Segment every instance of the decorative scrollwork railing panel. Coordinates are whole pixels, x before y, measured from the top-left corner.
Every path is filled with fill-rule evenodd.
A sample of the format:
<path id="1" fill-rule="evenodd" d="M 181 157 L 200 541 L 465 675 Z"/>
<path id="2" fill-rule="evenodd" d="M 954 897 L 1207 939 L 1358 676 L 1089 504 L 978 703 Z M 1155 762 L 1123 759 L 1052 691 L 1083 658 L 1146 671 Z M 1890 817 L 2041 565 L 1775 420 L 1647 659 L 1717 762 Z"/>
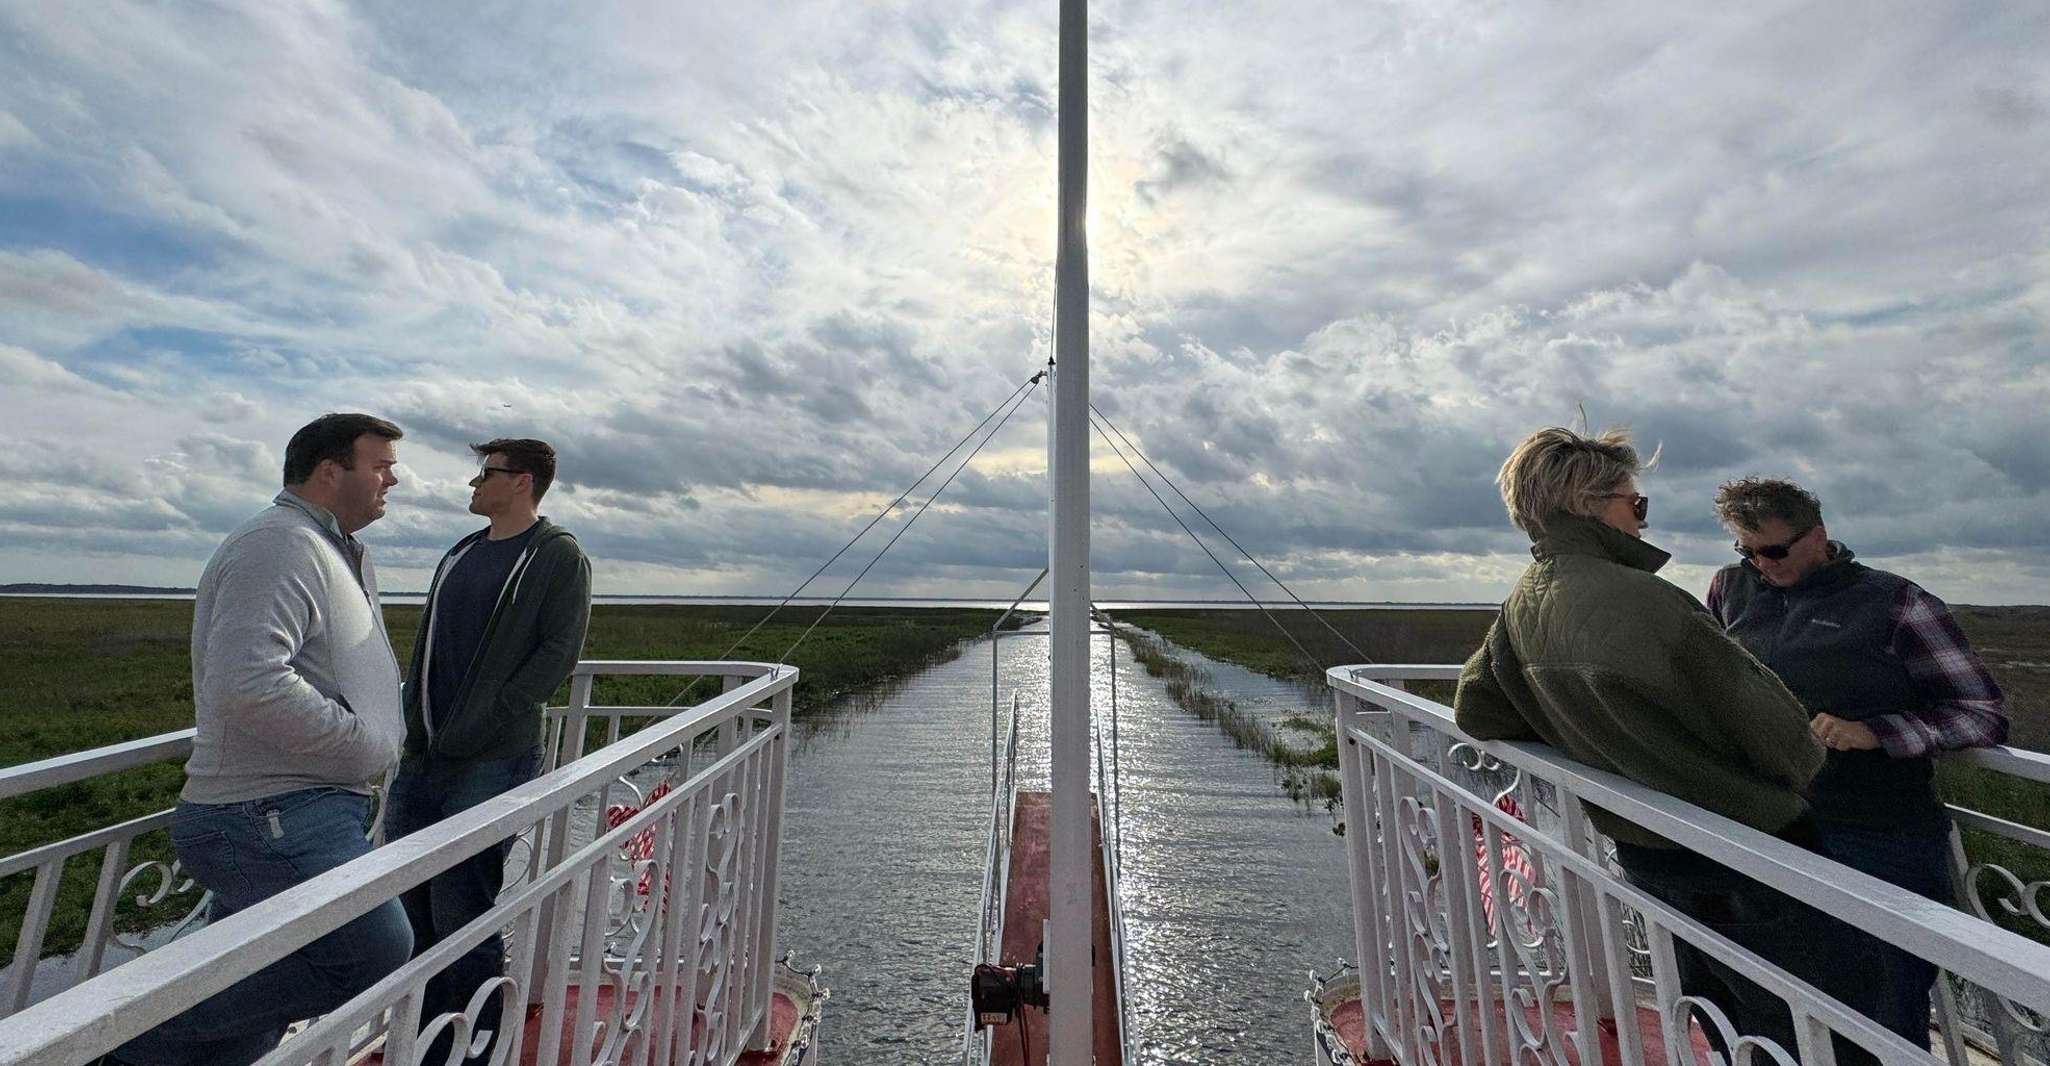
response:
<path id="1" fill-rule="evenodd" d="M 1901 890 L 1617 777 L 1570 762 L 1538 744 L 1478 743 L 1458 732 L 1448 708 L 1403 692 L 1402 680 L 1453 675 L 1453 667 L 1359 667 L 1334 670 L 1355 916 L 1361 1000 L 1367 1027 L 1366 1058 L 1434 1066 L 1456 1053 L 1459 1061 L 1557 1066 L 1598 1061 L 1643 1064 L 1649 1047 L 1671 1062 L 1702 1056 L 1713 1043 L 1757 1064 L 1825 1061 L 1847 1040 L 1892 1063 L 1983 1062 L 1989 1051 L 2016 1066 L 2033 1058 L 2050 1002 L 2050 950 L 1991 927 L 1988 916 L 2040 923 L 2050 890 L 1993 862 L 1960 863 L 1971 913 L 1934 911 Z M 1587 823 L 1583 800 L 1605 808 L 1931 959 L 1964 991 L 1937 1015 L 1945 1036 L 1935 1055 L 1922 1051 L 1643 893 L 1621 878 L 1610 844 Z M 1793 1035 L 1743 1032 L 1713 1004 L 1679 989 L 1677 956 L 1691 951 L 1715 958 L 1783 999 L 1795 1020 Z M 2030 779 L 2050 783 L 2050 758 L 2004 751 L 1977 756 Z M 2050 834 L 2017 826 L 2008 838 L 2050 841 Z M 1968 1010 L 1975 996 L 1987 1017 L 1978 1022 Z"/>
<path id="2" fill-rule="evenodd" d="M 572 683 L 573 706 L 558 714 L 559 722 L 646 720 L 651 723 L 586 756 L 579 732 L 558 728 L 542 775 L 498 798 L 233 916 L 153 949 L 145 966 L 110 965 L 96 978 L 0 1021 L 0 1061 L 60 1064 L 90 1059 L 462 860 L 495 849 L 511 851 L 507 884 L 494 909 L 286 1041 L 263 1061 L 269 1066 L 351 1063 L 376 1050 L 386 1062 L 421 1066 L 437 1039 L 477 1048 L 494 1039 L 499 1061 L 728 1064 L 766 1036 L 775 971 L 775 889 L 794 670 L 747 663 L 583 663 Z M 724 691 L 686 708 L 590 707 L 592 679 L 608 673 L 676 676 L 707 673 L 725 677 Z M 168 861 L 141 859 L 103 876 L 109 931 L 118 900 L 156 900 L 186 916 L 201 908 L 201 893 Z M 507 959 L 502 976 L 473 989 L 458 1009 L 423 1018 L 427 981 L 494 935 L 502 935 Z M 0 794 L 51 781 L 48 767 L 0 771 Z M 87 752 L 63 770 L 81 774 L 125 759 Z M 48 852 L 11 859 L 31 871 L 51 866 Z M 638 801 L 624 819 L 605 819 L 619 798 Z M 74 852 L 115 842 L 104 836 L 73 843 Z M 623 785 L 662 780 L 667 790 Z"/>

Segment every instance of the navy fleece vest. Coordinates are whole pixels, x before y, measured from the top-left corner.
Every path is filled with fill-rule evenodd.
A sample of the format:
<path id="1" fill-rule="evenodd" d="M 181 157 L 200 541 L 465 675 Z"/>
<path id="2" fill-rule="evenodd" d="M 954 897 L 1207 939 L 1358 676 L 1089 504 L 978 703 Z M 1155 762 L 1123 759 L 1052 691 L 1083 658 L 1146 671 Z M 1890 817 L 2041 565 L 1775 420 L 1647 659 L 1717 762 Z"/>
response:
<path id="1" fill-rule="evenodd" d="M 1914 710 L 1926 700 L 1891 648 L 1894 630 L 1893 606 L 1908 583 L 1904 578 L 1858 564 L 1849 550 L 1837 545 L 1837 557 L 1786 590 L 1770 585 L 1749 564 L 1725 569 L 1720 616 L 1730 635 L 1779 676 L 1810 711 L 1856 720 Z M 1851 827 L 1923 834 L 1941 833 L 1947 823 L 1933 786 L 1933 761 L 1927 757 L 1896 759 L 1877 749 L 1862 751 L 1831 750 L 1810 788 L 1810 804 L 1821 821 Z"/>

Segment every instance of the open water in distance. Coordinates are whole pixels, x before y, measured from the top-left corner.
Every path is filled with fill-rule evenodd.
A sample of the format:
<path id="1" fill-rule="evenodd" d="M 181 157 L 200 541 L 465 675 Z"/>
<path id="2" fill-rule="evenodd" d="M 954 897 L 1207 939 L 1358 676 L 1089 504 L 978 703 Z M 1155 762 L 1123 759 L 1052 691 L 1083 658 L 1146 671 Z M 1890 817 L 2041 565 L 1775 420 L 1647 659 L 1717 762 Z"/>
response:
<path id="1" fill-rule="evenodd" d="M 958 1060 L 988 823 L 991 645 L 969 644 L 962 655 L 869 699 L 854 701 L 798 725 L 786 800 L 780 943 L 821 966 L 832 993 L 823 1031 L 825 1061 L 866 1065 Z M 1295 805 L 1279 792 L 1271 767 L 1177 707 L 1120 645 L 1116 658 L 1128 994 L 1141 1063 L 1294 1062 L 1307 1047 L 1306 971 L 1351 953 L 1351 915 L 1345 857 L 1328 815 Z M 1014 691 L 1023 700 L 1019 776 L 1028 787 L 1044 787 L 1046 775 L 1047 642 L 1028 631 L 998 641 L 999 704 L 1007 713 Z M 1224 695 L 1324 714 L 1315 694 L 1232 667 L 1209 663 Z M 1107 729 L 1111 682 L 1109 641 L 1095 640 L 1094 706 Z"/>

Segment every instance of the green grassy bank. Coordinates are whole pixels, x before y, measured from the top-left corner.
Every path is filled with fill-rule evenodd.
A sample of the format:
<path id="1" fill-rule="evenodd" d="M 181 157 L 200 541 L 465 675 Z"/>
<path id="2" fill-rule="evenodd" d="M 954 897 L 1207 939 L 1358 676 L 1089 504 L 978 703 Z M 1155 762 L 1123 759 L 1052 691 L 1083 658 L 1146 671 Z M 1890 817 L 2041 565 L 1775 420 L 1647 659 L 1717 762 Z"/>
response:
<path id="1" fill-rule="evenodd" d="M 1426 610 L 1322 611 L 1322 622 L 1300 611 L 1210 610 L 1162 610 L 1119 613 L 1117 621 L 1147 630 L 1179 646 L 1279 678 L 1321 684 L 1325 667 L 1368 659 L 1378 662 L 1431 663 L 1460 661 L 1480 641 L 1493 615 L 1482 611 Z M 1335 809 L 1340 798 L 1335 734 L 1327 714 L 1296 715 L 1271 723 L 1240 710 L 1233 701 L 1215 691 L 1208 671 L 1176 657 L 1158 641 L 1137 633 L 1129 640 L 1134 654 L 1152 676 L 1164 679 L 1170 697 L 1196 717 L 1214 723 L 1241 748 L 1258 753 L 1275 767 L 1279 788 L 1297 802 Z M 1451 685 L 1427 682 L 1410 686 L 1429 698 L 1450 701 Z"/>
<path id="2" fill-rule="evenodd" d="M 1295 678 L 1321 683 L 1324 668 L 1366 660 L 1383 663 L 1461 663 L 1481 641 L 1494 615 L 1490 612 L 1466 610 L 1360 610 L 1319 611 L 1322 622 L 1300 610 L 1160 610 L 1119 613 L 1118 621 L 1136 625 L 1218 660 L 1231 662 L 1278 678 Z M 1280 631 L 1284 629 L 1316 660 L 1311 664 Z"/>
<path id="3" fill-rule="evenodd" d="M 1273 726 L 1240 709 L 1236 702 L 1217 693 L 1210 672 L 1172 654 L 1160 639 L 1129 631 L 1126 638 L 1136 660 L 1142 664 L 1149 676 L 1162 679 L 1169 695 L 1177 704 L 1201 720 L 1214 724 L 1241 749 L 1256 752 L 1277 769 L 1277 783 L 1289 797 L 1301 803 L 1322 803 L 1334 810 L 1340 798 L 1335 731 L 1329 722 L 1294 714 Z"/>
<path id="4" fill-rule="evenodd" d="M 0 765 L 10 765 L 188 728 L 193 720 L 188 648 L 192 603 L 176 601 L 0 598 Z M 788 659 L 801 670 L 794 703 L 798 716 L 815 712 L 847 694 L 912 673 L 954 655 L 961 640 L 986 633 L 997 612 L 980 610 L 843 608 L 835 611 Z M 181 764 L 174 761 L 0 802 L 0 856 L 170 807 L 183 783 Z M 766 607 L 599 605 L 594 611 L 584 657 L 616 659 L 710 659 L 719 656 L 768 611 Z M 99 863 L 93 854 L 74 860 L 66 871 L 45 952 L 63 952 L 78 943 L 89 910 Z M 777 659 L 818 615 L 821 607 L 786 608 L 730 656 L 736 659 Z M 595 695 L 596 702 L 635 705 L 666 704 L 683 686 L 674 678 L 603 679 Z M 0 883 L 0 952 L 10 956 L 34 875 L 23 873 Z M 420 608 L 396 606 L 385 612 L 401 661 L 411 654 Z M 140 840 L 137 860 L 168 856 L 162 833 Z M 122 925 L 134 929 L 162 920 L 163 914 L 123 910 Z M 699 700 L 718 691 L 708 680 L 692 696 Z"/>

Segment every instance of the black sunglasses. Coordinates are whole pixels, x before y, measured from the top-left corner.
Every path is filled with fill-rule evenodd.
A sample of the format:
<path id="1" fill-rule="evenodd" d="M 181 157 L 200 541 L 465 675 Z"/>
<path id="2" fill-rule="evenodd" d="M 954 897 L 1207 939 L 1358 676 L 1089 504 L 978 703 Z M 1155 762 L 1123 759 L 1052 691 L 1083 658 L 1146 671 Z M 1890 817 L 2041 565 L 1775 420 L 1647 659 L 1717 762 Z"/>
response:
<path id="1" fill-rule="evenodd" d="M 473 480 L 488 480 L 491 474 L 498 473 L 504 473 L 510 475 L 517 475 L 524 472 L 507 468 L 487 465 L 480 468 Z"/>
<path id="2" fill-rule="evenodd" d="M 1748 560 L 1761 557 L 1768 560 L 1779 561 L 1786 559 L 1789 555 L 1793 546 L 1812 532 L 1815 527 L 1810 527 L 1791 537 L 1786 543 L 1748 548 L 1740 542 L 1732 544 L 1738 556 Z"/>
<path id="3" fill-rule="evenodd" d="M 1641 494 L 1605 493 L 1601 498 L 1607 499 L 1627 497 L 1631 499 L 1632 512 L 1636 520 L 1643 522 L 1647 521 L 1649 508 L 1649 498 Z"/>

